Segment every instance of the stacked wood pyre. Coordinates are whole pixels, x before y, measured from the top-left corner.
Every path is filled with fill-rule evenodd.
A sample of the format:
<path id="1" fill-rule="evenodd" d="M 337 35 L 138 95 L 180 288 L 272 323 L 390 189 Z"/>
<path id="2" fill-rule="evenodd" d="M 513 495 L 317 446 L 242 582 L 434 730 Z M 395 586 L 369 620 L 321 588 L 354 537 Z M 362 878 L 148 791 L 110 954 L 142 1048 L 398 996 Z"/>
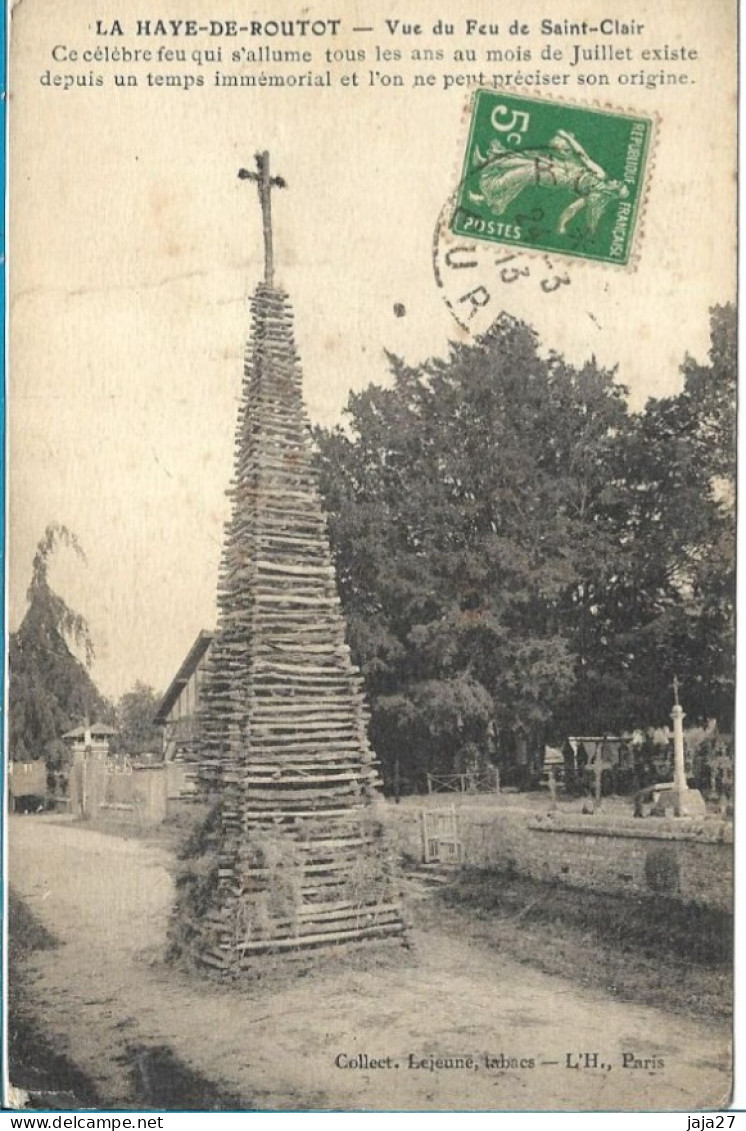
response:
<path id="1" fill-rule="evenodd" d="M 232 516 L 226 529 L 218 591 L 219 621 L 204 684 L 201 713 L 201 778 L 204 790 L 216 801 L 210 820 L 193 844 L 193 868 L 187 863 L 176 913 L 181 949 L 228 976 L 241 975 L 263 955 L 403 935 L 396 869 L 377 812 L 378 775 L 368 742 L 361 679 L 351 661 L 312 458 L 289 302 L 285 293 L 263 283 L 252 300 L 252 334 L 246 360 L 243 399 L 237 426 Z"/>

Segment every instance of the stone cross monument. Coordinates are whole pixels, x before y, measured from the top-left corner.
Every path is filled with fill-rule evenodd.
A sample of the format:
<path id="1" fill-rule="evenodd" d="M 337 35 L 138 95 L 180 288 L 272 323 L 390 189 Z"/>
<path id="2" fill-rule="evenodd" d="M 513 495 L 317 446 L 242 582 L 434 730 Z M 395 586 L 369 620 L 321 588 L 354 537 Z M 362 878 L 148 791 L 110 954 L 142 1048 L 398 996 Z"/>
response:
<path id="1" fill-rule="evenodd" d="M 706 809 L 703 798 L 698 790 L 689 789 L 686 776 L 683 728 L 684 711 L 679 701 L 679 686 L 678 679 L 675 675 L 673 680 L 674 704 L 671 713 L 673 728 L 674 759 L 673 761 L 675 816 L 680 817 L 704 816 Z"/>

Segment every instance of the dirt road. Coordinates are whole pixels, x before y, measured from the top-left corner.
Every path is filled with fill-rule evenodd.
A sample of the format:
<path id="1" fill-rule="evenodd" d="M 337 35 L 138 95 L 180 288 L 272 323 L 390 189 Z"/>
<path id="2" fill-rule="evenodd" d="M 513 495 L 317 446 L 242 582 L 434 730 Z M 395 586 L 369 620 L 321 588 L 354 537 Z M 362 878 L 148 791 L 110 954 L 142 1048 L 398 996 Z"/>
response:
<path id="1" fill-rule="evenodd" d="M 111 1106 L 132 1107 L 131 1050 L 166 1046 L 184 1063 L 254 1109 L 369 1109 L 638 1110 L 712 1108 L 726 1104 L 730 1088 L 730 1034 L 726 1029 L 618 1001 L 533 971 L 479 945 L 466 945 L 436 931 L 414 932 L 414 950 L 402 953 L 402 963 L 367 970 L 329 967 L 308 977 L 237 991 L 198 981 L 161 964 L 172 890 L 168 852 L 139 841 L 106 836 L 51 817 L 11 817 L 9 873 L 12 887 L 63 945 L 30 957 L 33 994 L 41 1024 L 57 1048 L 83 1070 Z"/>

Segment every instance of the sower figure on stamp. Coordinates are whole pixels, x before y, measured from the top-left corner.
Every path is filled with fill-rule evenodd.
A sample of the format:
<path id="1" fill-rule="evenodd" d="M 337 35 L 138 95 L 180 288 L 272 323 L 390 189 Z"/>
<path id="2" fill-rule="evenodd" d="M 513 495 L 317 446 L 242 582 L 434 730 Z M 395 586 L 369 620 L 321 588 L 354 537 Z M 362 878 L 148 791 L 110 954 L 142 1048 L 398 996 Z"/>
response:
<path id="1" fill-rule="evenodd" d="M 486 158 L 475 152 L 475 163 L 480 170 L 479 179 L 481 193 L 469 193 L 474 202 L 485 201 L 496 215 L 501 215 L 526 187 L 537 186 L 559 190 L 569 190 L 577 197 L 562 212 L 557 222 L 557 233 L 564 234 L 569 223 L 585 208 L 585 225 L 593 234 L 607 206 L 614 200 L 628 197 L 628 189 L 622 182 L 608 179 L 606 171 L 591 159 L 573 134 L 560 128 L 545 149 L 512 150 L 496 139 L 491 144 Z"/>

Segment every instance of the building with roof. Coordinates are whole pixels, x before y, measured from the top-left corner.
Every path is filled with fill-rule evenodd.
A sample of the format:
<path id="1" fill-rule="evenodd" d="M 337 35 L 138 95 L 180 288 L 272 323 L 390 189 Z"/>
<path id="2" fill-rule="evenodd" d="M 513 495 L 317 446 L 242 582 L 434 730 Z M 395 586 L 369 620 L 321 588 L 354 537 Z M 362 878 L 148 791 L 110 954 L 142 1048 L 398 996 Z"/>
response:
<path id="1" fill-rule="evenodd" d="M 202 630 L 197 636 L 162 699 L 153 722 L 162 728 L 164 763 L 197 761 L 198 713 L 205 669 L 214 637 L 214 633 Z"/>
<path id="2" fill-rule="evenodd" d="M 82 757 L 87 749 L 94 752 L 100 757 L 107 757 L 109 752 L 109 739 L 117 733 L 115 729 L 103 723 L 81 724 L 62 735 L 62 739 L 73 755 L 73 761 L 77 756 Z"/>

